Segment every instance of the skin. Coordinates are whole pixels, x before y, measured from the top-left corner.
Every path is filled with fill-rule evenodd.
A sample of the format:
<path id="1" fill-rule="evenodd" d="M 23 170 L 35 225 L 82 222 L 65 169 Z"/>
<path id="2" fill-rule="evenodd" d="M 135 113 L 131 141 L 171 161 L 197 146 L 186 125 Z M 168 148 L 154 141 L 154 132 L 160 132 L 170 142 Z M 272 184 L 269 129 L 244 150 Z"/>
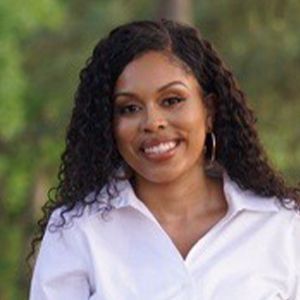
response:
<path id="1" fill-rule="evenodd" d="M 119 152 L 133 171 L 135 182 L 134 188 L 137 195 L 151 211 L 168 234 L 183 257 L 187 255 L 190 249 L 195 243 L 200 238 L 225 215 L 227 208 L 221 181 L 207 176 L 205 172 L 204 147 L 206 133 L 211 131 L 213 119 L 213 109 L 204 104 L 203 93 L 195 77 L 175 58 L 162 53 L 152 51 L 145 54 L 128 64 L 116 82 L 114 97 L 115 105 L 114 132 Z M 144 145 L 152 141 L 152 139 L 181 141 L 172 152 L 171 156 L 166 159 L 158 160 L 148 156 L 142 151 Z"/>

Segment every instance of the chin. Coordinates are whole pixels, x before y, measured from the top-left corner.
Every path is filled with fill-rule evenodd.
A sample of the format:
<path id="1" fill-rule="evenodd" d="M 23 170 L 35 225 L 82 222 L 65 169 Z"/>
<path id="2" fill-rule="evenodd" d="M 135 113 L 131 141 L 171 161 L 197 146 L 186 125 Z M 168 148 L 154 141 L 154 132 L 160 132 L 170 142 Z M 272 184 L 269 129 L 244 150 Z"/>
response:
<path id="1" fill-rule="evenodd" d="M 150 183 L 159 184 L 168 184 L 173 182 L 183 175 L 183 173 L 181 172 L 174 172 L 174 168 L 173 170 L 168 170 L 162 171 L 162 170 L 155 172 L 140 172 L 137 177 L 138 179 L 139 177 L 142 181 L 146 181 Z"/>

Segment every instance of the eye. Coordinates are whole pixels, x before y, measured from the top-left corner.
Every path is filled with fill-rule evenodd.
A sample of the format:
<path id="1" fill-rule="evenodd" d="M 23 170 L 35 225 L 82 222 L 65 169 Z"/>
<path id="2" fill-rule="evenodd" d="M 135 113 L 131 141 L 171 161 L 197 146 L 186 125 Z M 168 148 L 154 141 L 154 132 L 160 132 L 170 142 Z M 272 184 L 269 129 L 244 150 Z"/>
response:
<path id="1" fill-rule="evenodd" d="M 172 97 L 169 97 L 162 100 L 164 101 L 162 101 L 164 106 L 173 106 L 181 102 L 185 101 L 185 99 L 181 97 L 177 97 L 176 96 Z"/>
<path id="2" fill-rule="evenodd" d="M 125 115 L 137 113 L 141 108 L 138 106 L 134 104 L 128 104 L 130 105 L 126 105 L 119 107 L 117 107 L 117 112 L 121 115 Z"/>

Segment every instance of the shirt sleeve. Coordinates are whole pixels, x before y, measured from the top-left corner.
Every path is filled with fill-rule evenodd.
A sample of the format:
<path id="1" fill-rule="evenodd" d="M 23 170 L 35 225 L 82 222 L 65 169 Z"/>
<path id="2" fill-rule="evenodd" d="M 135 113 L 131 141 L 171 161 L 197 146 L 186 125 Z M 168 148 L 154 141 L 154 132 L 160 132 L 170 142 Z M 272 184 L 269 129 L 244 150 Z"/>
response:
<path id="1" fill-rule="evenodd" d="M 89 284 L 86 259 L 80 250 L 83 240 L 80 236 L 76 224 L 70 224 L 70 226 L 57 228 L 51 225 L 55 219 L 52 215 L 45 233 L 37 259 L 34 270 L 31 284 L 30 295 L 30 300 L 64 300 L 68 299 L 77 300 L 88 300 L 91 293 Z"/>
<path id="2" fill-rule="evenodd" d="M 293 250 L 295 258 L 295 265 L 294 263 L 295 271 L 295 282 L 293 290 L 293 294 L 290 299 L 293 300 L 300 300 L 300 215 L 298 212 L 294 219 L 293 236 Z"/>

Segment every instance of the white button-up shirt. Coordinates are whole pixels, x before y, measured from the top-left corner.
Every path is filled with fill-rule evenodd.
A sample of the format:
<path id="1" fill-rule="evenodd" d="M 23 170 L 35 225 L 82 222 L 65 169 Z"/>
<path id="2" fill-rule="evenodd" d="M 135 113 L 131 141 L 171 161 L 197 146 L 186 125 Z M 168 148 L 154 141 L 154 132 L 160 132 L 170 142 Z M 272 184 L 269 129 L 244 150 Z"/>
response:
<path id="1" fill-rule="evenodd" d="M 248 191 L 244 191 L 225 176 L 224 190 L 228 206 L 227 214 L 194 245 L 184 260 L 170 238 L 147 207 L 136 196 L 129 182 L 122 182 L 122 191 L 113 201 L 113 209 L 103 217 L 95 205 L 85 209 L 82 217 L 76 218 L 62 230 L 56 230 L 49 225 L 43 240 L 33 275 L 30 300 L 180 300 L 277 300 L 281 299 L 300 300 L 300 216 L 293 211 L 283 208 L 275 198 L 265 198 L 259 197 Z M 58 210 L 52 216 L 50 222 L 56 222 Z"/>

